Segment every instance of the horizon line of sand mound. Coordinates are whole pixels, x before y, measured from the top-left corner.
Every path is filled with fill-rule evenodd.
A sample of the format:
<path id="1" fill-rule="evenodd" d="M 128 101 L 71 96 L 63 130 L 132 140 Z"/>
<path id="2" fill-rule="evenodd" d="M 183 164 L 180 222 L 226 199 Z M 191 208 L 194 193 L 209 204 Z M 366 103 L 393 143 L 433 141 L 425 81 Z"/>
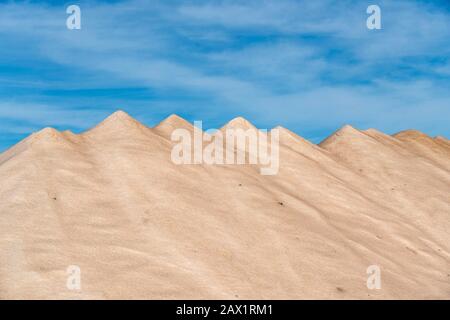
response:
<path id="1" fill-rule="evenodd" d="M 144 131 L 147 130 L 156 131 L 157 133 L 169 138 L 172 131 L 180 128 L 189 130 L 193 130 L 194 126 L 190 122 L 175 114 L 170 115 L 153 127 L 149 127 L 141 123 L 122 110 L 118 110 L 94 127 L 79 134 L 75 134 L 70 130 L 66 130 L 61 132 L 51 127 L 47 127 L 30 135 L 35 140 L 42 136 L 43 139 L 51 137 L 56 138 L 64 138 L 70 140 L 79 137 L 90 137 L 98 135 L 102 136 L 112 132 L 116 133 L 133 129 Z M 407 129 L 391 135 L 391 137 L 396 138 L 403 141 L 414 142 L 431 145 L 433 144 L 446 146 L 450 145 L 450 140 L 440 135 L 431 137 L 417 130 L 411 129 Z M 337 130 L 316 145 L 326 145 L 327 140 L 331 140 L 342 135 L 345 136 L 357 133 L 368 135 L 386 135 L 375 129 L 369 129 L 361 131 L 349 125 L 345 125 Z M 246 119 L 239 116 L 229 121 L 218 130 L 235 129 L 257 129 L 254 125 Z M 278 125 L 273 128 L 281 131 L 282 135 L 295 139 L 308 141 L 290 130 Z"/>
<path id="2" fill-rule="evenodd" d="M 151 129 L 120 110 L 87 132 L 79 134 L 47 128 L 31 135 L 0 155 L 0 299 L 450 299 L 450 141 L 443 137 L 430 137 L 418 131 L 407 130 L 390 136 L 374 129 L 360 130 L 345 125 L 319 144 L 315 144 L 280 126 L 280 167 L 277 176 L 261 176 L 257 165 L 175 165 L 169 157 L 173 144 L 170 133 L 177 128 L 193 129 L 192 124 L 173 114 Z M 381 273 L 381 289 L 370 290 L 367 285 L 370 266 L 378 266 Z M 67 287 L 69 266 L 78 266 L 81 271 L 81 289 Z M 223 128 L 255 128 L 249 121 L 239 117 L 228 122 Z"/>

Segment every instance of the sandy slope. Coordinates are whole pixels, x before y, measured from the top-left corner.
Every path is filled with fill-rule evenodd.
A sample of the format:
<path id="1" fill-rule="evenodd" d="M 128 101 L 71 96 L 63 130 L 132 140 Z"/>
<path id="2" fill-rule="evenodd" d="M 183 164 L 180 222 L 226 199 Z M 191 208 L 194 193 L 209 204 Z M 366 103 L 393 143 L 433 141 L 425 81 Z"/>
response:
<path id="1" fill-rule="evenodd" d="M 280 173 L 275 176 L 262 176 L 255 165 L 228 166 L 174 165 L 169 158 L 172 144 L 169 138 L 173 128 L 183 127 L 192 130 L 191 124 L 176 116 L 171 116 L 155 128 L 148 128 L 119 111 L 93 129 L 81 135 L 46 129 L 34 134 L 0 156 L 0 298 L 223 298 L 227 299 L 356 298 L 370 299 L 411 298 L 450 299 L 450 142 L 443 137 L 432 138 L 413 130 L 389 136 L 375 130 L 359 131 L 347 125 L 317 146 L 281 127 Z M 70 291 L 66 286 L 68 265 L 79 265 L 82 271 L 82 291 Z M 370 290 L 366 288 L 367 267 L 374 264 L 381 266 L 382 290 Z M 247 127 L 252 125 L 239 117 L 227 125 Z"/>

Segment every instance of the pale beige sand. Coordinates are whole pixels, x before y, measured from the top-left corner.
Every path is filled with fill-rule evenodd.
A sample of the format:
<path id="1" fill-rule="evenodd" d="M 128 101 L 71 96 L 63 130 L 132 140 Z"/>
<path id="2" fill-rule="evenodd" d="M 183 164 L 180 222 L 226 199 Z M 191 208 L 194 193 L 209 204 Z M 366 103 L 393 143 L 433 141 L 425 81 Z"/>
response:
<path id="1" fill-rule="evenodd" d="M 172 129 L 180 127 L 191 128 L 190 124 L 174 115 L 153 129 L 144 126 L 120 111 L 95 128 L 81 135 L 46 129 L 34 134 L 0 156 L 0 298 L 95 299 L 133 298 L 170 299 L 198 298 L 219 299 L 297 299 L 310 298 L 333 299 L 450 298 L 450 142 L 443 137 L 431 138 L 419 132 L 409 131 L 389 136 L 375 130 L 360 131 L 346 125 L 319 145 L 315 145 L 281 127 L 280 173 L 275 176 L 262 176 L 255 165 L 227 166 L 174 165 L 170 159 L 172 143 L 169 139 Z M 68 265 L 81 266 L 82 291 L 70 291 L 66 287 Z M 366 268 L 371 265 L 381 266 L 381 290 L 368 290 Z M 242 118 L 228 125 L 246 127 L 251 125 Z"/>

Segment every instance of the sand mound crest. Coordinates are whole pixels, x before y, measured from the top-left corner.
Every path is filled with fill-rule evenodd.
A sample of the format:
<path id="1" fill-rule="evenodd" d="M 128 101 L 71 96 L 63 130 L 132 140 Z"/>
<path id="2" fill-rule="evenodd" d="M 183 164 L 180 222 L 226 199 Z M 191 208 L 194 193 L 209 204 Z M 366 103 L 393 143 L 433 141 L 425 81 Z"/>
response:
<path id="1" fill-rule="evenodd" d="M 178 116 L 171 116 L 154 128 L 149 128 L 119 111 L 88 132 L 80 135 L 48 129 L 35 133 L 0 156 L 0 298 L 21 299 L 64 299 L 92 297 L 110 299 L 246 299 L 397 299 L 450 298 L 450 228 L 448 194 L 450 186 L 450 172 L 442 169 L 450 164 L 450 156 L 436 153 L 416 142 L 410 144 L 371 130 L 363 132 L 349 126 L 343 127 L 317 146 L 285 128 L 280 128 L 280 169 L 277 175 L 263 177 L 254 165 L 175 165 L 171 160 L 171 143 L 167 140 L 173 129 L 183 127 L 192 130 L 192 125 Z M 375 264 L 381 267 L 382 290 L 368 290 L 366 284 L 368 267 Z M 72 265 L 81 267 L 82 289 L 75 292 L 67 289 L 67 268 Z M 229 126 L 245 129 L 253 127 L 247 120 L 239 118 Z M 448 148 L 444 139 L 433 139 L 442 148 Z"/>
<path id="2" fill-rule="evenodd" d="M 171 135 L 174 130 L 179 129 L 184 129 L 190 131 L 191 133 L 194 129 L 193 125 L 189 122 L 175 114 L 172 114 L 157 125 L 152 129 L 158 134 L 166 138 L 170 138 Z"/>
<path id="3" fill-rule="evenodd" d="M 124 137 L 133 137 L 133 136 L 137 138 L 143 135 L 147 135 L 150 133 L 150 129 L 139 122 L 123 111 L 117 111 L 108 117 L 98 125 L 84 133 L 82 135 L 88 138 L 95 139 L 102 139 L 106 142 L 108 139 L 118 139 Z"/>
<path id="4" fill-rule="evenodd" d="M 257 128 L 250 122 L 244 118 L 242 117 L 236 117 L 225 124 L 221 129 L 221 131 L 224 131 L 228 129 L 240 129 L 244 130 L 255 129 Z"/>

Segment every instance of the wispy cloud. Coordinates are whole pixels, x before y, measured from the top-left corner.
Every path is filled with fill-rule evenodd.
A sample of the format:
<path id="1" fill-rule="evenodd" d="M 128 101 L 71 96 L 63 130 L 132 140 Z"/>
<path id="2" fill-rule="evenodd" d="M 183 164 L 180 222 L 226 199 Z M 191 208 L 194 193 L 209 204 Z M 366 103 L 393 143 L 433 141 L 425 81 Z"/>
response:
<path id="1" fill-rule="evenodd" d="M 365 27 L 367 3 L 359 1 L 232 1 L 149 1 L 79 2 L 82 12 L 82 30 L 70 31 L 65 28 L 65 6 L 37 2 L 12 2 L 0 5 L 0 113 L 1 135 L 6 136 L 24 128 L 37 128 L 48 125 L 84 130 L 113 109 L 122 108 L 152 125 L 159 118 L 175 111 L 190 119 L 201 119 L 211 126 L 217 126 L 237 115 L 244 115 L 260 126 L 273 126 L 281 123 L 308 138 L 321 138 L 344 123 L 365 127 L 374 127 L 391 132 L 411 127 L 433 134 L 449 135 L 450 93 L 450 13 L 444 5 L 407 1 L 377 1 L 382 10 L 382 30 L 370 31 Z"/>

